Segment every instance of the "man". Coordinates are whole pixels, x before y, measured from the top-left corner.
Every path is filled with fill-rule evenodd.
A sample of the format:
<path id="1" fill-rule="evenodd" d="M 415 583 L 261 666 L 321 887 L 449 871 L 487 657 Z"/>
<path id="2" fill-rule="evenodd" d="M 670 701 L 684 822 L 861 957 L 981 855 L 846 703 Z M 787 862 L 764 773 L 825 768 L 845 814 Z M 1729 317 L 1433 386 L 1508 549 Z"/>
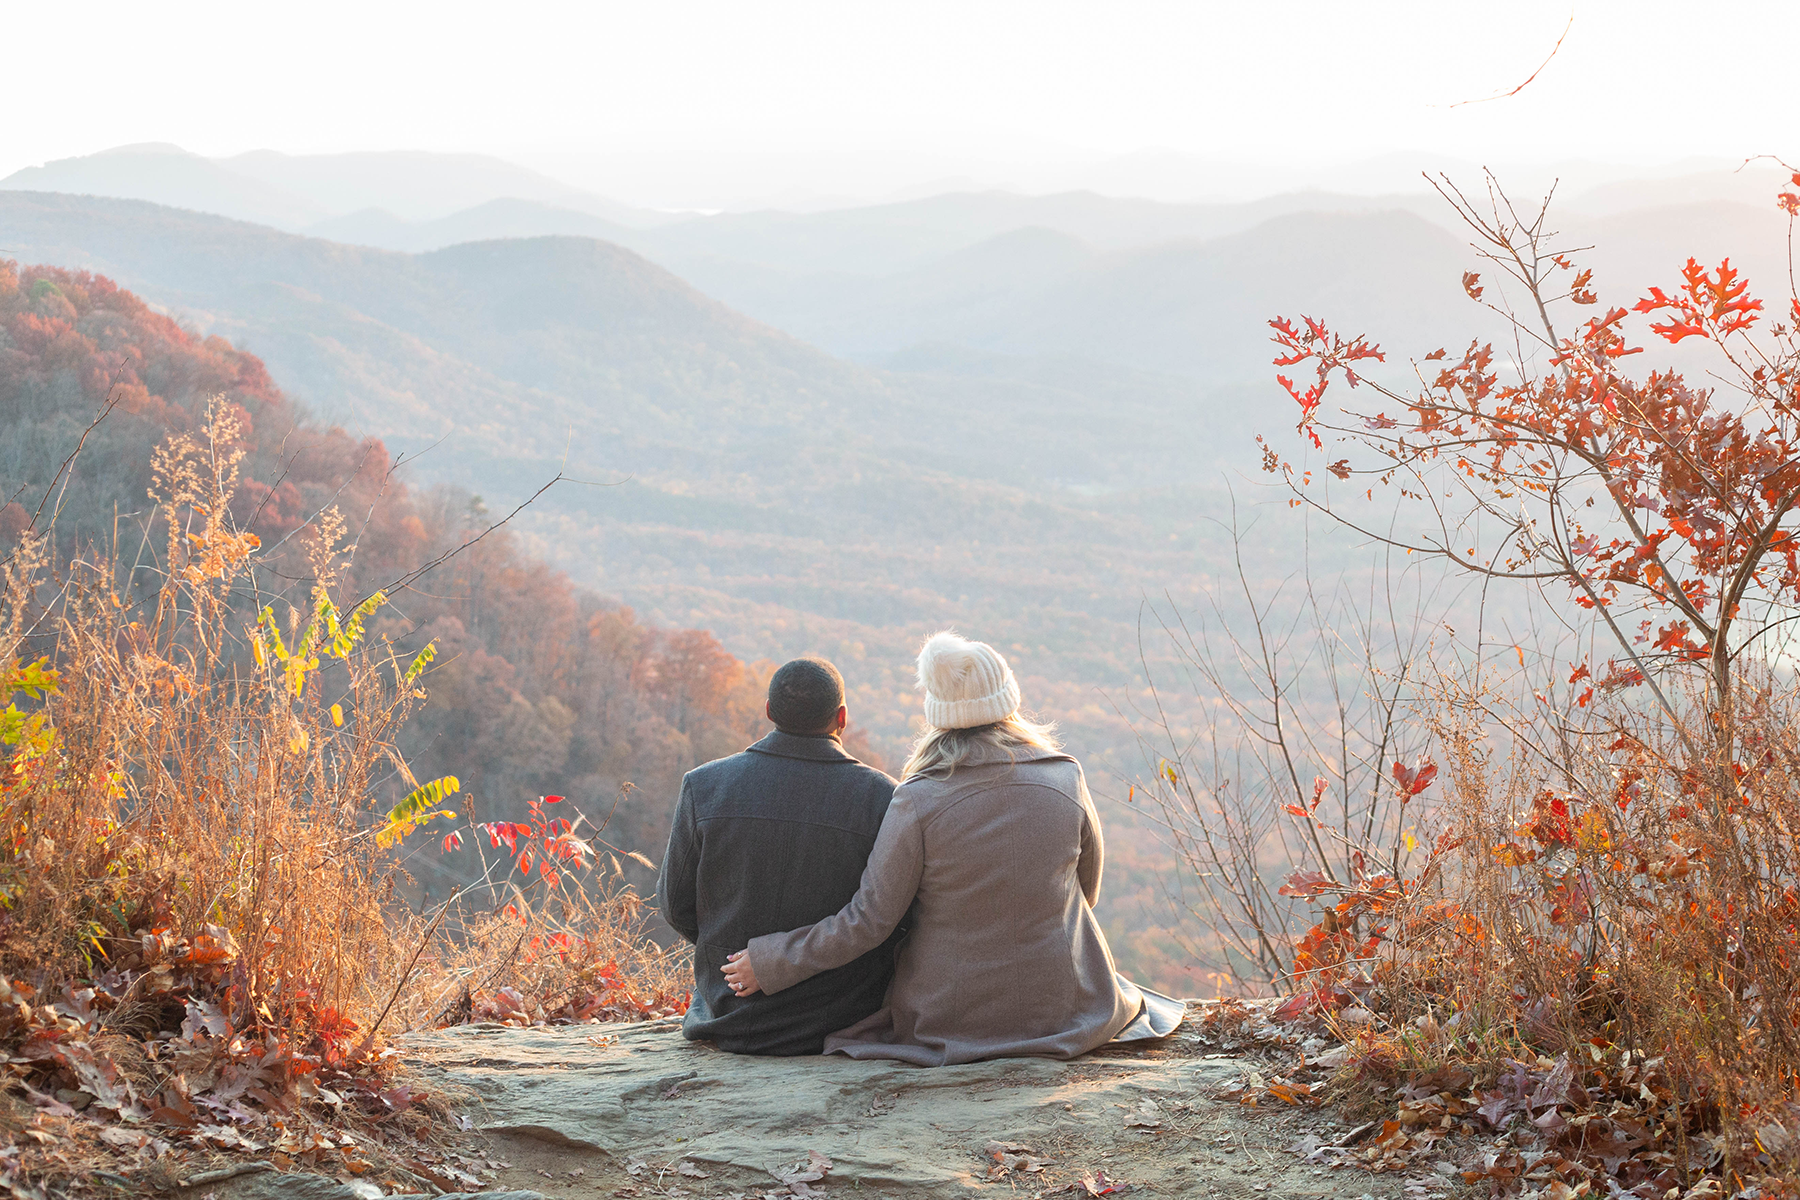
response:
<path id="1" fill-rule="evenodd" d="M 900 934 L 864 956 L 774 995 L 735 996 L 720 971 L 728 955 L 756 937 L 814 923 L 836 913 L 854 895 L 896 785 L 893 779 L 848 755 L 839 740 L 848 719 L 841 676 L 831 662 L 808 656 L 783 665 L 770 680 L 766 713 L 776 729 L 744 752 L 697 767 L 684 778 L 658 888 L 663 914 L 673 928 L 694 945 L 695 989 L 682 1031 L 689 1040 L 712 1040 L 722 1049 L 747 1055 L 821 1054 L 825 1035 L 856 1023 L 882 1007 Z"/>

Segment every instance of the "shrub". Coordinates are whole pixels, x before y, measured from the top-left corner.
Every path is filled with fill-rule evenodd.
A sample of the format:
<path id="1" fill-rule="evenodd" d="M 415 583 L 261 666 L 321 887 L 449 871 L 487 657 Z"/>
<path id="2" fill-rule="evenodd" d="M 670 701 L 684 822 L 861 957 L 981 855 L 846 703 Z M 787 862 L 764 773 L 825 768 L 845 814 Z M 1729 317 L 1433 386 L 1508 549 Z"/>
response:
<path id="1" fill-rule="evenodd" d="M 1436 349 L 1416 361 L 1417 391 L 1401 390 L 1380 347 L 1309 318 L 1272 320 L 1281 368 L 1313 367 L 1308 387 L 1278 379 L 1300 408 L 1299 432 L 1331 461 L 1311 472 L 1264 444 L 1264 462 L 1296 504 L 1485 589 L 1502 581 L 1525 583 L 1571 635 L 1527 667 L 1525 646 L 1441 641 L 1430 664 L 1410 652 L 1368 659 L 1361 706 L 1336 704 L 1336 723 L 1296 728 L 1293 671 L 1258 611 L 1256 635 L 1232 643 L 1262 690 L 1231 706 L 1261 780 L 1257 801 L 1291 820 L 1286 856 L 1265 852 L 1257 815 L 1219 786 L 1170 797 L 1181 780 L 1208 777 L 1190 753 L 1164 766 L 1164 802 L 1181 831 L 1212 819 L 1224 857 L 1190 855 L 1236 928 L 1274 942 L 1261 961 L 1281 963 L 1285 1015 L 1319 1014 L 1354 1042 L 1362 1069 L 1402 1085 L 1400 1109 L 1363 1156 L 1375 1167 L 1402 1166 L 1453 1127 L 1501 1135 L 1498 1149 L 1463 1176 L 1498 1191 L 1547 1187 L 1546 1194 L 1789 1195 L 1800 1173 L 1800 734 L 1800 694 L 1785 633 L 1800 611 L 1800 294 L 1770 321 L 1734 267 L 1687 264 L 1679 288 L 1600 308 L 1600 284 L 1556 243 L 1543 209 L 1520 216 L 1496 186 L 1491 213 L 1444 185 L 1484 256 L 1524 298 L 1514 309 L 1491 298 L 1476 272 L 1463 277 L 1468 296 L 1509 323 L 1515 353 L 1476 342 L 1458 357 Z M 1668 367 L 1633 374 L 1632 312 L 1672 345 L 1692 338 L 1716 352 L 1717 368 L 1703 385 Z M 1370 812 L 1408 813 L 1350 831 L 1316 803 L 1350 773 L 1330 770 L 1333 741 L 1362 772 Z M 1376 400 L 1356 412 L 1327 409 L 1326 386 L 1338 378 Z M 1396 517 L 1365 516 L 1379 488 L 1396 496 Z M 1334 695 L 1343 675 L 1327 661 L 1313 692 Z M 1407 623 L 1390 613 L 1379 632 L 1404 646 Z M 1271 890 L 1305 910 L 1293 929 Z M 1791 221 L 1800 211 L 1800 190 L 1779 198 Z M 1426 743 L 1430 756 L 1392 753 L 1407 741 Z M 1564 306 L 1594 314 L 1562 328 Z M 1442 624 L 1442 612 L 1422 609 L 1413 623 Z M 1209 683 L 1229 677 L 1197 655 Z M 1371 761 L 1386 779 L 1368 790 Z M 1311 799 L 1302 781 L 1321 768 Z"/>

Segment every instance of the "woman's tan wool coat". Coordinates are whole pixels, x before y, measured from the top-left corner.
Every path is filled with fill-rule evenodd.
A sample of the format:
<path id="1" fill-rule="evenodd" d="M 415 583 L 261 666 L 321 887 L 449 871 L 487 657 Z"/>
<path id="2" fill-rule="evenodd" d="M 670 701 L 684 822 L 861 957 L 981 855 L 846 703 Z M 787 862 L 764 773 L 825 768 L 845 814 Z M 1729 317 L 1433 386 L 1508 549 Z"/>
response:
<path id="1" fill-rule="evenodd" d="M 910 936 L 902 946 L 884 1009 L 826 1038 L 825 1051 L 934 1066 L 1024 1055 L 1067 1059 L 1104 1044 L 1136 1017 L 1143 1001 L 1136 987 L 1120 978 L 1091 906 L 1098 900 L 1103 858 L 1102 832 L 1078 762 L 1064 754 L 1019 747 L 986 749 L 943 779 L 912 778 L 896 790 L 855 897 L 834 916 L 807 927 L 750 940 L 749 959 L 762 991 L 774 994 L 820 972 L 852 961 L 884 940 L 917 900 Z"/>

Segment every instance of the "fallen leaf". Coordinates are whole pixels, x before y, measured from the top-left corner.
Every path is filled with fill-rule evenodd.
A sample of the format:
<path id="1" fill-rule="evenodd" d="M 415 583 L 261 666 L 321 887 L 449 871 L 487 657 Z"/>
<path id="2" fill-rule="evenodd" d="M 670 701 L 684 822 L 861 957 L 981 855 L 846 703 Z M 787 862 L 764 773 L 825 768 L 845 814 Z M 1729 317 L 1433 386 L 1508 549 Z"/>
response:
<path id="1" fill-rule="evenodd" d="M 185 1129 L 190 1129 L 196 1127 L 198 1122 L 190 1111 L 186 1112 L 165 1105 L 152 1110 L 151 1117 L 155 1121 Z"/>
<path id="2" fill-rule="evenodd" d="M 1319 1068 L 1334 1069 L 1344 1066 L 1350 1059 L 1352 1053 L 1347 1045 L 1339 1045 L 1318 1055 L 1311 1059 L 1308 1065 Z"/>
<path id="3" fill-rule="evenodd" d="M 1163 1122 L 1163 1113 L 1159 1106 L 1153 1101 L 1146 1099 L 1140 1103 L 1137 1109 L 1127 1115 L 1124 1124 L 1129 1128 L 1159 1129 Z"/>
<path id="4" fill-rule="evenodd" d="M 989 1180 L 998 1180 L 1009 1172 L 1040 1173 L 1049 1162 L 1036 1157 L 1036 1151 L 1028 1147 L 996 1141 L 988 1141 L 983 1150 L 993 1162 L 987 1173 Z"/>
<path id="5" fill-rule="evenodd" d="M 139 1149 L 150 1141 L 149 1135 L 114 1126 L 104 1126 L 99 1133 L 100 1140 L 108 1144 L 123 1149 Z"/>
<path id="6" fill-rule="evenodd" d="M 57 1117 L 74 1117 L 76 1109 L 53 1096 L 35 1090 L 28 1084 L 23 1084 L 23 1088 L 32 1103 L 43 1110 L 47 1115 Z"/>
<path id="7" fill-rule="evenodd" d="M 180 1032 L 190 1040 L 196 1032 L 204 1032 L 213 1036 L 225 1037 L 231 1032 L 230 1024 L 217 1006 L 203 999 L 188 1000 L 185 1007 L 186 1015 Z"/>
<path id="8" fill-rule="evenodd" d="M 445 1193 L 458 1190 L 459 1183 L 448 1174 L 417 1159 L 408 1161 L 407 1165 L 412 1172 Z"/>
<path id="9" fill-rule="evenodd" d="M 812 1191 L 807 1185 L 824 1179 L 833 1167 L 832 1160 L 817 1151 L 808 1151 L 808 1160 L 781 1171 L 770 1172 L 796 1196 L 805 1197 L 819 1194 Z"/>
<path id="10" fill-rule="evenodd" d="M 709 1174 L 701 1169 L 692 1162 L 683 1160 L 677 1167 L 678 1173 L 689 1178 L 702 1179 L 709 1178 Z"/>
<path id="11" fill-rule="evenodd" d="M 406 1111 L 414 1102 L 428 1094 L 423 1092 L 415 1092 L 406 1087 L 395 1087 L 381 1093 L 380 1097 L 383 1101 L 393 1112 L 398 1113 Z"/>
<path id="12" fill-rule="evenodd" d="M 1304 1084 L 1275 1083 L 1268 1088 L 1268 1094 L 1290 1105 L 1312 1104 L 1310 1085 Z"/>

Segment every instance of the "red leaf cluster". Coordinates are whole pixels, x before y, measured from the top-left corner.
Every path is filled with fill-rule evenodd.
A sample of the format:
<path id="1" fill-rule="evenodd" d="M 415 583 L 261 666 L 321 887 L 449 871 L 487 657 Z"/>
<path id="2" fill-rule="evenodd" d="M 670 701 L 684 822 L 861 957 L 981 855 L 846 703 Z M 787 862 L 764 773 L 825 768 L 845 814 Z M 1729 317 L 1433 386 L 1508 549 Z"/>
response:
<path id="1" fill-rule="evenodd" d="M 1278 366 L 1289 366 L 1312 361 L 1316 370 L 1316 382 L 1302 394 L 1293 382 L 1284 376 L 1277 376 L 1277 380 L 1301 408 L 1301 418 L 1297 428 L 1311 437 L 1315 448 L 1322 444 L 1311 425 L 1333 372 L 1341 370 L 1348 384 L 1355 388 L 1361 381 L 1352 364 L 1366 360 L 1386 361 L 1380 349 L 1359 337 L 1345 339 L 1329 331 L 1323 323 L 1313 318 L 1302 316 L 1304 330 L 1296 329 L 1287 318 L 1279 318 L 1268 322 L 1275 333 L 1272 340 L 1281 348 L 1273 362 Z"/>
<path id="2" fill-rule="evenodd" d="M 1374 466 L 1340 457 L 1330 468 L 1335 475 L 1372 474 L 1415 501 L 1435 495 L 1429 520 L 1444 528 L 1403 544 L 1477 573 L 1531 580 L 1562 578 L 1583 608 L 1609 607 L 1626 595 L 1673 613 L 1652 644 L 1658 663 L 1709 661 L 1721 687 L 1738 643 L 1725 636 L 1755 598 L 1800 603 L 1800 325 L 1800 298 L 1791 323 L 1757 329 L 1764 305 L 1729 258 L 1710 269 L 1689 258 L 1674 289 L 1653 288 L 1633 305 L 1607 307 L 1568 331 L 1555 325 L 1556 303 L 1597 304 L 1592 271 L 1579 269 L 1565 254 L 1545 255 L 1535 233 L 1465 214 L 1504 264 L 1550 259 L 1551 266 L 1513 271 L 1533 301 L 1511 317 L 1519 338 L 1546 351 L 1550 370 L 1501 379 L 1492 344 L 1472 343 L 1457 362 L 1437 350 L 1422 361 L 1440 364 L 1411 396 L 1374 383 L 1373 390 L 1402 407 L 1328 425 L 1321 397 L 1334 370 L 1359 383 L 1351 363 L 1379 355 L 1362 336 L 1345 337 L 1315 320 L 1273 320 L 1279 367 L 1313 365 L 1317 381 L 1303 392 L 1284 374 L 1277 378 L 1300 408 L 1300 430 L 1319 448 L 1326 428 L 1374 453 Z M 1625 363 L 1640 352 L 1625 327 L 1632 313 L 1652 317 L 1652 331 L 1671 344 L 1698 337 L 1717 345 L 1733 394 L 1722 404 L 1709 384 L 1690 383 L 1678 370 L 1628 374 Z M 1499 546 L 1479 554 L 1448 530 L 1471 525 L 1498 532 Z M 1548 277 L 1564 270 L 1576 272 L 1566 293 L 1552 295 Z M 1461 511 L 1443 498 L 1445 478 L 1462 487 Z M 1596 689 L 1626 685 L 1629 675 L 1619 671 Z M 1462 281 L 1471 298 L 1482 294 L 1472 271 Z M 1311 479 L 1288 472 L 1296 490 Z"/>
<path id="3" fill-rule="evenodd" d="M 1673 344 L 1691 335 L 1723 340 L 1728 336 L 1749 330 L 1764 302 L 1748 295 L 1748 283 L 1726 258 L 1715 272 L 1710 273 L 1690 257 L 1683 270 L 1683 289 L 1673 298 L 1657 287 L 1651 287 L 1649 296 L 1633 305 L 1633 312 L 1666 314 L 1665 321 L 1652 325 L 1652 330 Z"/>

